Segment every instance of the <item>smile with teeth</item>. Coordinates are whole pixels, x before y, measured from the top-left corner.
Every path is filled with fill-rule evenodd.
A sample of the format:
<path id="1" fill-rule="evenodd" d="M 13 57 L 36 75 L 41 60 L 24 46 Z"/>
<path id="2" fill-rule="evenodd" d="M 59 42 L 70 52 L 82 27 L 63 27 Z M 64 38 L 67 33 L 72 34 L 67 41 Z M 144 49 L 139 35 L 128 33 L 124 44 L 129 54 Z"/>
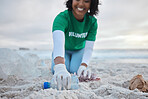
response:
<path id="1" fill-rule="evenodd" d="M 85 9 L 83 8 L 77 8 L 79 11 L 83 11 Z"/>

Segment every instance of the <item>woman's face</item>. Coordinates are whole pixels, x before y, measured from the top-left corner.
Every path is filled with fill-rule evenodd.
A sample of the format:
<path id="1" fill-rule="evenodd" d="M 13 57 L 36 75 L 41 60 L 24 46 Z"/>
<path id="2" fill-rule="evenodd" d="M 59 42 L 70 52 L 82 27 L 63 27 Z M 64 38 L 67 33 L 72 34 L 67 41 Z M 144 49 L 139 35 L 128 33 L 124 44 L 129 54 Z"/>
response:
<path id="1" fill-rule="evenodd" d="M 73 0 L 72 4 L 73 12 L 74 15 L 77 20 L 82 20 L 83 19 L 85 14 L 87 13 L 90 8 L 91 0 Z"/>

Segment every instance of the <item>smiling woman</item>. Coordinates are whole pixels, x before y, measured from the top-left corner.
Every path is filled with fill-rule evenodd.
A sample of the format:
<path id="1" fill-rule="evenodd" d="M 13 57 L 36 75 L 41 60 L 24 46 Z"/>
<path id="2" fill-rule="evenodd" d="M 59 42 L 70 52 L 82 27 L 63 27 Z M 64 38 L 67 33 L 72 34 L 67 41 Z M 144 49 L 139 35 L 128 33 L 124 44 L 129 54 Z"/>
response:
<path id="1" fill-rule="evenodd" d="M 66 6 L 68 9 L 61 13 L 57 15 L 53 23 L 53 30 L 52 28 L 53 35 L 53 39 L 54 45 L 53 52 L 51 69 L 53 74 L 53 79 L 55 79 L 58 84 L 59 88 L 57 89 L 61 89 L 63 87 L 67 89 L 69 89 L 71 76 L 70 73 L 77 73 L 78 77 L 82 77 L 82 75 L 86 78 L 90 78 L 92 75 L 89 69 L 87 68 L 88 66 L 89 61 L 92 54 L 94 43 L 96 39 L 97 29 L 98 28 L 97 19 L 93 16 L 98 13 L 98 8 L 99 0 L 69 0 L 66 2 Z"/>
<path id="2" fill-rule="evenodd" d="M 90 5 L 90 10 L 89 8 L 90 12 L 89 10 L 89 15 L 94 15 L 98 14 L 98 4 L 99 4 L 101 3 L 97 0 L 83 0 L 83 3 L 88 4 L 90 4 L 89 7 Z M 69 0 L 66 2 L 66 6 L 70 12 L 71 10 L 72 12 L 72 1 L 79 2 L 82 0 Z M 91 4 L 90 3 L 91 1 Z"/>
<path id="3" fill-rule="evenodd" d="M 73 0 L 72 6 L 73 10 L 72 10 L 75 18 L 80 21 L 82 21 L 86 12 L 88 12 L 88 11 L 90 8 L 91 0 Z"/>

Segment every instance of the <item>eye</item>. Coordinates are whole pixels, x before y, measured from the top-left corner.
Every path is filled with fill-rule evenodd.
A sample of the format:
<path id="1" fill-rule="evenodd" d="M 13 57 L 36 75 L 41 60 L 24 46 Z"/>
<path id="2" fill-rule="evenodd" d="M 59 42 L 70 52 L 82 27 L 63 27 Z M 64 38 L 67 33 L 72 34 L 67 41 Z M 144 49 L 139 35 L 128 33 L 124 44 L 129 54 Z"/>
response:
<path id="1" fill-rule="evenodd" d="M 89 0 L 85 0 L 85 3 L 89 3 L 91 1 Z"/>

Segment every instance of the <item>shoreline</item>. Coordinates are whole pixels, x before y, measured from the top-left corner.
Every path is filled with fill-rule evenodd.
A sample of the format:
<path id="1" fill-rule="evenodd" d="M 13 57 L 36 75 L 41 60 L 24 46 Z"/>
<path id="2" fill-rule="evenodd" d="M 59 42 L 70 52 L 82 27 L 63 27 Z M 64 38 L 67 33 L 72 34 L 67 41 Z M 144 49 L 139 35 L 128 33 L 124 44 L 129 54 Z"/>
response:
<path id="1" fill-rule="evenodd" d="M 58 99 L 139 99 L 147 99 L 148 97 L 148 93 L 145 93 L 141 92 L 137 89 L 133 90 L 129 90 L 129 81 L 135 76 L 139 74 L 143 75 L 144 80 L 148 80 L 148 59 L 108 59 L 92 58 L 89 65 L 89 69 L 99 77 L 102 79 L 100 81 L 96 81 L 84 82 L 79 83 L 79 89 L 77 90 L 67 90 L 59 91 L 56 89 L 51 89 L 53 88 L 43 90 L 41 86 L 42 86 L 44 82 L 49 82 L 52 77 L 52 74 L 50 70 L 51 59 L 47 57 L 40 57 L 36 54 L 32 53 L 26 53 L 21 56 L 17 53 L 15 51 L 7 50 L 2 50 L 4 51 L 0 51 L 1 55 L 0 62 L 1 69 L 3 73 L 1 71 L 0 80 L 0 98 L 3 99 L 51 99 L 49 98 Z M 9 73 L 10 75 L 6 74 Z"/>
<path id="2" fill-rule="evenodd" d="M 86 82 L 79 83 L 79 89 L 77 90 L 69 90 L 59 91 L 55 89 L 50 88 L 45 90 L 41 89 L 41 84 L 46 81 L 50 81 L 52 75 L 50 71 L 48 76 L 34 78 L 32 79 L 20 79 L 15 76 L 10 77 L 0 85 L 0 89 L 2 93 L 1 95 L 0 95 L 2 99 L 12 98 L 31 99 L 41 99 L 48 98 L 65 99 L 69 98 L 78 99 L 119 99 L 135 99 L 139 98 L 141 99 L 145 99 L 148 97 L 148 93 L 143 93 L 136 89 L 137 90 L 129 90 L 128 88 L 129 80 L 134 76 L 138 74 L 142 74 L 144 78 L 148 80 L 148 63 L 125 63 L 122 61 L 118 61 L 118 63 L 114 60 L 103 60 L 105 61 L 95 59 L 90 62 L 90 69 L 101 78 L 101 81 L 95 82 L 96 81 L 86 83 Z M 12 83 L 9 82 L 11 79 Z M 45 69 L 47 68 L 49 67 L 45 67 Z M 3 93 L 2 91 L 3 88 Z"/>

